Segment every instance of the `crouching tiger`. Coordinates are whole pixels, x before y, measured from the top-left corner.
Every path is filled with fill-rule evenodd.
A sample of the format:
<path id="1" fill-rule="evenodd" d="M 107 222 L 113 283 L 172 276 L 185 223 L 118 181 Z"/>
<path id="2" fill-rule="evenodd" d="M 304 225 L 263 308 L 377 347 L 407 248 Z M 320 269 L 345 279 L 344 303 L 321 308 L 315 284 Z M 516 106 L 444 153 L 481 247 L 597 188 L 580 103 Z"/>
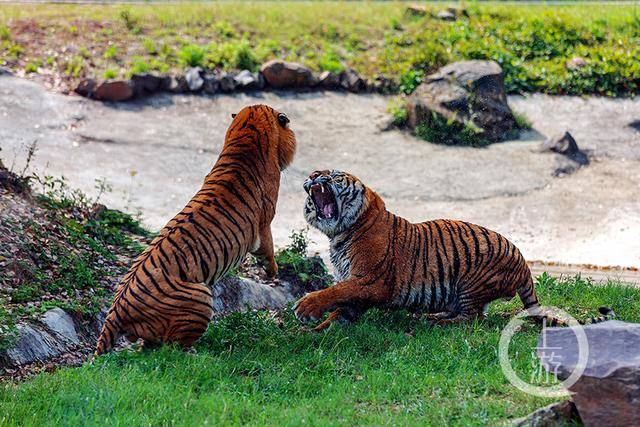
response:
<path id="1" fill-rule="evenodd" d="M 315 330 L 323 330 L 335 321 L 342 323 L 353 321 L 370 307 L 400 308 L 428 313 L 428 317 L 437 324 L 453 323 L 472 319 L 482 314 L 490 302 L 499 299 L 510 299 L 518 294 L 526 309 L 540 320 L 547 317 L 540 308 L 530 270 L 519 250 L 503 236 L 486 228 L 460 221 L 448 220 L 437 220 L 414 224 L 389 212 L 380 196 L 351 174 L 335 171 L 315 171 L 303 184 L 308 195 L 304 209 L 304 215 L 308 223 L 330 237 L 330 257 L 338 283 L 326 289 L 310 293 L 299 300 L 293 308 L 300 321 L 319 321 L 326 312 L 331 313 Z M 602 308 L 600 313 L 613 315 L 608 309 Z M 558 323 L 556 318 L 548 318 L 553 323 Z"/>
<path id="2" fill-rule="evenodd" d="M 263 259 L 269 276 L 277 274 L 270 224 L 274 216 L 279 187 L 280 172 L 291 163 L 296 147 L 296 139 L 288 124 L 289 118 L 267 106 L 257 105 L 244 108 L 234 118 L 227 132 L 221 153 L 211 172 L 206 176 L 203 186 L 180 213 L 175 216 L 162 230 L 159 235 L 137 259 L 121 281 L 97 343 L 96 355 L 109 351 L 121 334 L 131 341 L 141 338 L 144 346 L 174 341 L 185 347 L 191 346 L 206 330 L 212 315 L 212 294 L 208 284 L 216 281 L 250 252 Z"/>

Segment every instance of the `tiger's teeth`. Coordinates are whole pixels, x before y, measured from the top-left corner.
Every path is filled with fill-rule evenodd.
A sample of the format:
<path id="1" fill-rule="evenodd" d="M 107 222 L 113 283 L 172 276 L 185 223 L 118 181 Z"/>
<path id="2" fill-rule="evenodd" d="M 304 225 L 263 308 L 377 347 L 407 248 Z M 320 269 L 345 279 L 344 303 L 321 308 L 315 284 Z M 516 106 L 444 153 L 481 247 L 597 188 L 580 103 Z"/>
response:
<path id="1" fill-rule="evenodd" d="M 321 185 L 321 192 L 324 193 L 325 191 L 325 189 L 323 185 Z"/>

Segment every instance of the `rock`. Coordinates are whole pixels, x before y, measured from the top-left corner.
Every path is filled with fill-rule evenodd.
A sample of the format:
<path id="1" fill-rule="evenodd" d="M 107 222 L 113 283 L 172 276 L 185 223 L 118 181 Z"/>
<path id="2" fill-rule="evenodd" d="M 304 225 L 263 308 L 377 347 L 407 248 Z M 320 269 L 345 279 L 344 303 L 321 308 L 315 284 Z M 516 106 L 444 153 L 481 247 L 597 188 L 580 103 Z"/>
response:
<path id="1" fill-rule="evenodd" d="M 35 362 L 42 362 L 72 350 L 80 343 L 73 320 L 65 311 L 55 308 L 43 314 L 39 324 L 20 324 L 16 326 L 18 333 L 17 341 L 14 347 L 5 351 L 0 357 L 0 367 L 14 367 Z"/>
<path id="2" fill-rule="evenodd" d="M 94 92 L 94 97 L 99 100 L 105 101 L 120 102 L 133 98 L 134 92 L 131 84 L 126 81 L 106 81 L 99 85 Z"/>
<path id="3" fill-rule="evenodd" d="M 293 296 L 286 292 L 285 288 L 281 286 L 276 287 L 256 282 L 250 279 L 234 277 L 227 277 L 216 283 L 212 288 L 214 299 L 213 307 L 216 312 L 223 313 L 235 311 L 245 311 L 248 309 L 277 309 L 282 307 L 289 301 L 294 300 Z"/>
<path id="4" fill-rule="evenodd" d="M 167 76 L 162 79 L 161 88 L 163 90 L 174 93 L 184 93 L 189 91 L 189 87 L 185 78 L 181 76 L 177 77 L 173 76 Z"/>
<path id="5" fill-rule="evenodd" d="M 49 332 L 53 332 L 60 339 L 72 344 L 78 344 L 79 342 L 73 319 L 63 310 L 59 308 L 54 308 L 44 313 L 41 319 L 42 323 L 48 328 Z"/>
<path id="6" fill-rule="evenodd" d="M 407 125 L 412 129 L 423 123 L 429 125 L 436 115 L 451 123 L 456 123 L 461 129 L 469 123 L 480 130 L 478 136 L 491 142 L 500 141 L 512 135 L 517 129 L 517 124 L 507 101 L 501 68 L 496 62 L 490 61 L 471 60 L 451 63 L 425 78 L 423 82 L 409 98 L 407 105 L 408 115 Z M 452 143 L 458 142 L 453 134 Z"/>
<path id="7" fill-rule="evenodd" d="M 356 93 L 366 91 L 366 83 L 359 75 L 355 70 L 349 68 L 340 73 L 340 86 L 348 91 Z"/>
<path id="8" fill-rule="evenodd" d="M 237 88 L 237 83 L 233 74 L 225 72 L 222 72 L 218 77 L 220 88 L 221 91 L 227 93 L 232 92 Z"/>
<path id="9" fill-rule="evenodd" d="M 441 11 L 435 16 L 439 19 L 447 21 L 455 21 L 456 19 L 456 15 L 454 11 L 452 14 L 452 12 L 448 10 L 443 10 L 445 11 Z"/>
<path id="10" fill-rule="evenodd" d="M 208 74 L 203 77 L 204 82 L 203 87 L 203 91 L 208 94 L 210 95 L 214 95 L 216 93 L 220 90 L 220 83 L 218 79 L 215 75 L 210 75 Z"/>
<path id="11" fill-rule="evenodd" d="M 559 176 L 569 174 L 575 171 L 581 167 L 589 164 L 589 159 L 587 154 L 578 147 L 577 143 L 570 133 L 567 131 L 562 135 L 551 138 L 545 141 L 542 145 L 542 151 L 552 151 L 563 155 L 565 157 L 558 159 L 558 166 L 554 173 L 555 176 Z"/>
<path id="12" fill-rule="evenodd" d="M 397 86 L 393 80 L 381 74 L 375 77 L 372 87 L 372 90 L 378 93 L 385 94 L 389 94 L 394 93 Z"/>
<path id="13" fill-rule="evenodd" d="M 90 98 L 92 97 L 96 89 L 97 85 L 96 81 L 93 79 L 84 79 L 75 87 L 74 92 L 81 96 L 85 97 Z"/>
<path id="14" fill-rule="evenodd" d="M 194 67 L 188 69 L 185 74 L 185 79 L 188 87 L 191 92 L 197 92 L 201 90 L 204 84 L 204 80 L 201 76 L 202 70 L 200 67 Z"/>
<path id="15" fill-rule="evenodd" d="M 415 4 L 410 4 L 405 10 L 405 15 L 410 16 L 418 17 L 427 15 L 428 11 L 426 7 L 424 6 L 419 5 Z"/>
<path id="16" fill-rule="evenodd" d="M 514 420 L 508 425 L 520 427 L 555 427 L 559 425 L 570 425 L 575 424 L 579 421 L 579 417 L 577 411 L 573 402 L 569 401 L 561 401 L 563 402 L 554 403 L 537 410 L 525 417 Z"/>
<path id="17" fill-rule="evenodd" d="M 577 56 L 570 59 L 566 62 L 566 68 L 570 70 L 576 70 L 584 67 L 588 65 L 587 61 L 583 58 Z"/>
<path id="18" fill-rule="evenodd" d="M 0 75 L 12 75 L 12 73 L 8 68 L 0 66 Z"/>
<path id="19" fill-rule="evenodd" d="M 588 343 L 588 358 L 584 372 L 575 384 L 569 388 L 573 395 L 573 399 L 581 419 L 585 426 L 625 426 L 640 425 L 640 324 L 612 320 L 583 327 Z M 550 369 L 557 367 L 557 374 L 561 381 L 569 377 L 578 364 L 578 342 L 571 328 L 546 328 L 545 333 L 545 347 L 554 347 L 554 364 L 548 363 Z M 538 356 L 542 357 L 544 349 L 538 349 Z M 543 337 L 539 339 L 538 347 L 542 347 Z"/>
<path id="20" fill-rule="evenodd" d="M 237 87 L 242 90 L 259 90 L 264 88 L 265 84 L 265 79 L 261 73 L 253 73 L 248 70 L 244 70 L 234 76 Z"/>
<path id="21" fill-rule="evenodd" d="M 276 59 L 268 62 L 262 65 L 261 71 L 268 85 L 275 88 L 302 88 L 315 86 L 317 81 L 310 70 L 299 63 L 287 62 Z"/>
<path id="22" fill-rule="evenodd" d="M 340 85 L 340 76 L 332 72 L 328 71 L 324 71 L 319 75 L 317 86 L 322 89 L 326 89 L 329 90 L 338 88 Z"/>
<path id="23" fill-rule="evenodd" d="M 134 89 L 135 96 L 144 96 L 152 94 L 156 92 L 161 89 L 163 83 L 163 79 L 161 77 L 147 73 L 142 74 L 135 74 L 131 77 L 131 81 Z"/>

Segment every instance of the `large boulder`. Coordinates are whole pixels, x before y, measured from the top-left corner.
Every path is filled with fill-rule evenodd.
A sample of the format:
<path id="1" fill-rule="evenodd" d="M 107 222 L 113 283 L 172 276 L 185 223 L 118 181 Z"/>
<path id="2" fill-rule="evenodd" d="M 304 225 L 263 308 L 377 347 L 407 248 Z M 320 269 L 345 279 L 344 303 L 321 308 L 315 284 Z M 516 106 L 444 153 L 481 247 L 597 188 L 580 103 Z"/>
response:
<path id="1" fill-rule="evenodd" d="M 584 330 L 588 344 L 588 358 L 584 372 L 575 384 L 569 387 L 580 417 L 585 426 L 640 426 L 640 324 L 628 323 L 614 320 L 586 326 Z M 554 363 L 546 365 L 551 369 L 557 369 L 558 378 L 562 380 L 567 379 L 578 365 L 578 339 L 571 328 L 546 328 L 545 333 L 546 344 L 542 345 L 543 337 L 540 337 L 538 354 L 542 359 L 545 348 L 553 348 Z"/>
<path id="2" fill-rule="evenodd" d="M 298 63 L 288 62 L 276 59 L 268 62 L 262 65 L 261 72 L 269 86 L 276 88 L 305 88 L 315 86 L 317 81 L 310 69 Z"/>
<path id="3" fill-rule="evenodd" d="M 422 124 L 430 126 L 437 120 L 457 125 L 461 131 L 470 126 L 477 130 L 478 137 L 495 143 L 512 136 L 517 129 L 517 123 L 507 101 L 503 78 L 502 69 L 496 62 L 490 61 L 471 60 L 451 63 L 433 74 L 428 76 L 410 97 L 407 106 L 408 113 L 407 124 L 413 129 Z M 456 136 L 452 135 L 451 143 L 457 143 Z"/>

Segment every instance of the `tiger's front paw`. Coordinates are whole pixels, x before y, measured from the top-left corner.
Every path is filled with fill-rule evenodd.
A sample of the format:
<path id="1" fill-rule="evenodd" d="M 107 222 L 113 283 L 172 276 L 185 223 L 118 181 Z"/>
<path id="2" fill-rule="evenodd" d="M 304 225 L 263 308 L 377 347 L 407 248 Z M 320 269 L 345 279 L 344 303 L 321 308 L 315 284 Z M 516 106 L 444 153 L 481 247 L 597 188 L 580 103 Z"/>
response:
<path id="1" fill-rule="evenodd" d="M 328 309 L 328 308 L 322 296 L 320 291 L 316 291 L 307 294 L 295 303 L 293 309 L 297 319 L 302 322 L 310 322 L 308 321 L 316 322 L 321 319 L 323 315 Z"/>

